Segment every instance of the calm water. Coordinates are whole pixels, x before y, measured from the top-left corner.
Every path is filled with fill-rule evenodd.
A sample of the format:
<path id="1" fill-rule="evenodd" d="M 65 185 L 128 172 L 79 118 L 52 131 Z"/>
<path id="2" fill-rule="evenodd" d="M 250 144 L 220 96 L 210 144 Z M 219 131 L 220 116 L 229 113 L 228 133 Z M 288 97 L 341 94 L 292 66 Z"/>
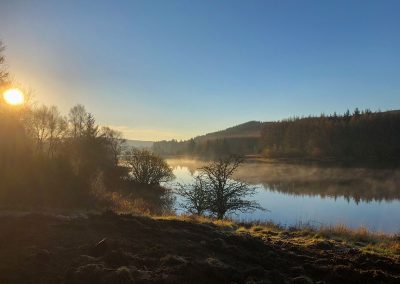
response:
<path id="1" fill-rule="evenodd" d="M 263 221 L 270 220 L 283 225 L 293 225 L 301 223 L 310 223 L 314 225 L 325 224 L 345 224 L 351 227 L 357 227 L 364 226 L 375 231 L 382 231 L 395 233 L 400 231 L 400 169 L 378 169 L 356 168 L 324 167 L 305 165 L 291 165 L 279 163 L 248 162 L 243 165 L 235 177 L 256 186 L 257 190 L 255 195 L 249 198 L 257 201 L 270 212 L 260 211 L 229 216 L 235 219 L 252 221 L 259 220 Z M 202 162 L 184 159 L 169 159 L 168 163 L 173 167 L 176 178 L 175 182 L 188 183 L 192 182 L 192 175 L 196 173 L 196 169 L 202 166 Z M 180 198 L 177 196 L 176 209 L 178 213 L 183 211 L 179 207 Z"/>

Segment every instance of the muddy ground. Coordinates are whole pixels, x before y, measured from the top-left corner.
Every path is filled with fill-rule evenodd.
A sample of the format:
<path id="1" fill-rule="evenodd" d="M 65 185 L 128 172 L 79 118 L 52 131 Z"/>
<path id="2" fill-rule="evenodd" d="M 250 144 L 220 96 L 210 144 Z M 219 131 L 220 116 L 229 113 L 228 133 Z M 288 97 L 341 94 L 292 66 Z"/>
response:
<path id="1" fill-rule="evenodd" d="M 108 214 L 72 218 L 68 217 L 31 214 L 24 216 L 0 216 L 0 283 L 154 283 L 342 283 L 400 283 L 400 263 L 399 259 L 367 254 L 355 249 L 334 242 L 322 241 L 309 246 L 299 246 L 285 239 L 279 240 L 268 238 L 261 239 L 245 234 L 239 234 L 212 224 L 202 224 L 172 220 L 155 220 L 147 217 L 123 216 Z"/>

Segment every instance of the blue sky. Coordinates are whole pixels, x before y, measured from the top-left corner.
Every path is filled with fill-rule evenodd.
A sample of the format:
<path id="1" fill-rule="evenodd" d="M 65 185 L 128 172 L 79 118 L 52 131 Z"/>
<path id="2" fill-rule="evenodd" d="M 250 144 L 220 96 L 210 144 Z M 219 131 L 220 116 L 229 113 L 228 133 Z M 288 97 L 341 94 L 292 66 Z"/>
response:
<path id="1" fill-rule="evenodd" d="M 113 126 L 121 130 L 131 139 L 154 140 L 175 138 L 182 139 L 227 127 L 251 120 L 269 121 L 300 115 L 340 112 L 357 107 L 375 110 L 399 109 L 400 102 L 400 1 L 214 1 L 35 1 L 1 0 L 0 5 L 0 38 L 7 46 L 6 54 L 10 71 L 24 87 L 34 90 L 36 100 L 41 103 L 57 105 L 65 114 L 73 104 L 82 103 L 94 114 L 100 124 Z"/>

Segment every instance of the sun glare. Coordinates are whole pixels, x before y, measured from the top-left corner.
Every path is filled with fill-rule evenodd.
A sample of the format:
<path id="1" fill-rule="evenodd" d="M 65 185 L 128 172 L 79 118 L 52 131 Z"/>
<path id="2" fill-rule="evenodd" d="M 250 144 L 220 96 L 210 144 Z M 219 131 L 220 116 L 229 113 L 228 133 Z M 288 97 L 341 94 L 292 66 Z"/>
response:
<path id="1" fill-rule="evenodd" d="M 10 89 L 6 91 L 5 91 L 3 95 L 4 99 L 8 104 L 13 105 L 19 105 L 23 104 L 25 100 L 24 95 L 19 89 Z"/>

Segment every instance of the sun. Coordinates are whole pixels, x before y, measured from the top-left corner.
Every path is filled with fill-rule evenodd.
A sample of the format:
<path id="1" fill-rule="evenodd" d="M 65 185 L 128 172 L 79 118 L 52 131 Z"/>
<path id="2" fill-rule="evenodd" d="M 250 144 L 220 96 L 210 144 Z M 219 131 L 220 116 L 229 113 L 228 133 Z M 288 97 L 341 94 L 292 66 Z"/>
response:
<path id="1" fill-rule="evenodd" d="M 13 105 L 21 105 L 25 102 L 25 98 L 23 93 L 21 90 L 17 89 L 10 89 L 6 91 L 5 91 L 3 95 L 4 99 L 8 104 Z"/>

